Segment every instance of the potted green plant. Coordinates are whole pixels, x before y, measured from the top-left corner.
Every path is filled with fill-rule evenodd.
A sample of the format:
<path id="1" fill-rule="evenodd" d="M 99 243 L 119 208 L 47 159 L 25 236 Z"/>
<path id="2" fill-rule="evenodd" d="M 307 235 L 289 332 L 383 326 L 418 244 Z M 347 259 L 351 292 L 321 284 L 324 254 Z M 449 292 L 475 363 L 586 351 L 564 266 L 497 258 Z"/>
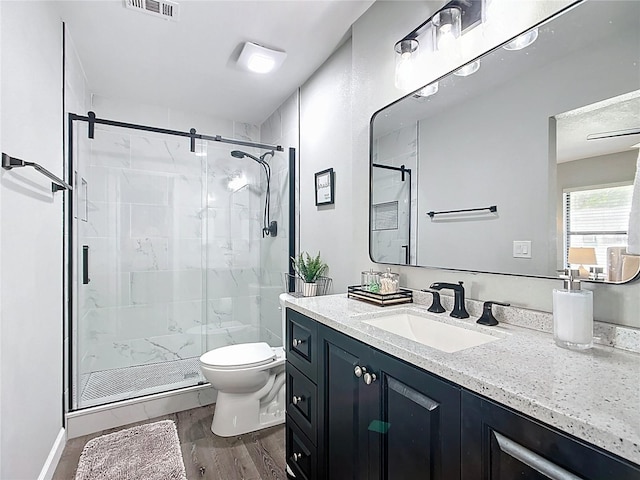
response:
<path id="1" fill-rule="evenodd" d="M 317 294 L 317 281 L 328 269 L 328 265 L 321 260 L 320 256 L 320 252 L 318 252 L 317 256 L 313 257 L 306 252 L 302 252 L 296 257 L 291 257 L 293 268 L 303 281 L 303 297 L 314 296 Z"/>

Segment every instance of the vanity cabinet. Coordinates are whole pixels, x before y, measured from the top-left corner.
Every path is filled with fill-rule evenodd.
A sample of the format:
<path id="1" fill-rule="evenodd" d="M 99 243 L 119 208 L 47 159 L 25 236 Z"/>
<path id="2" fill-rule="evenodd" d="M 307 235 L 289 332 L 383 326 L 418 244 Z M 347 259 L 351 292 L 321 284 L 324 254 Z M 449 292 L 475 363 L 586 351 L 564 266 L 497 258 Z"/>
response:
<path id="1" fill-rule="evenodd" d="M 508 480 L 512 479 L 533 480 L 640 480 L 640 468 L 622 459 L 618 459 L 603 451 L 542 424 L 475 394 L 462 390 L 462 480 Z"/>
<path id="2" fill-rule="evenodd" d="M 333 480 L 348 479 L 460 479 L 460 388 L 326 327 L 320 326 L 319 335 L 323 367 L 319 375 L 319 391 L 323 394 L 324 422 L 323 444 L 320 450 L 326 470 L 326 478 Z"/>
<path id="3" fill-rule="evenodd" d="M 286 393 L 287 397 L 286 408 L 286 425 L 285 442 L 287 464 L 297 479 L 314 480 L 322 478 L 322 466 L 318 460 L 318 426 L 321 425 L 320 417 L 322 406 L 317 390 L 317 379 L 318 369 L 321 363 L 318 359 L 318 324 L 313 320 L 291 309 L 287 309 L 285 350 L 287 359 L 286 368 Z"/>
<path id="4" fill-rule="evenodd" d="M 373 480 L 439 479 L 448 480 L 534 480 L 551 479 L 574 480 L 640 480 L 640 467 L 478 395 L 336 331 L 287 308 L 287 395 L 286 446 L 287 463 L 296 479 Z"/>

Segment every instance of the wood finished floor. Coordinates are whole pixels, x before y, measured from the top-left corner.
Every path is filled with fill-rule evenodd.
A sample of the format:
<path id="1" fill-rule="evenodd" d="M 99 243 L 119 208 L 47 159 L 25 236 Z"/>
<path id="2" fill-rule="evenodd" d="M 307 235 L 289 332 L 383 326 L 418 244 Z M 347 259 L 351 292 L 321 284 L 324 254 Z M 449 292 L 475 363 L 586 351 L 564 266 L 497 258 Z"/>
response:
<path id="1" fill-rule="evenodd" d="M 100 435 L 142 424 L 168 419 L 173 420 L 176 425 L 181 446 L 186 475 L 189 480 L 205 479 L 212 480 L 286 480 L 285 469 L 285 431 L 282 425 L 234 437 L 224 438 L 215 436 L 210 429 L 214 409 L 213 405 L 164 416 L 72 439 L 67 442 L 60 461 L 53 476 L 53 480 L 74 480 L 81 451 L 88 441 Z"/>

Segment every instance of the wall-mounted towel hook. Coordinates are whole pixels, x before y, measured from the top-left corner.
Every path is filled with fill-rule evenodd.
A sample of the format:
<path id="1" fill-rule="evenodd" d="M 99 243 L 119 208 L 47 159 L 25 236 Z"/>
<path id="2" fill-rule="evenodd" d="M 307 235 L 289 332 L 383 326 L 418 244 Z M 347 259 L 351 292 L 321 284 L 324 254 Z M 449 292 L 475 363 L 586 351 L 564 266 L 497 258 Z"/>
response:
<path id="1" fill-rule="evenodd" d="M 25 161 L 8 155 L 9 154 L 2 153 L 2 167 L 7 170 L 19 167 L 31 167 L 33 168 L 47 177 L 52 181 L 52 192 L 54 193 L 61 190 L 72 190 L 72 186 L 62 180 L 37 163 Z"/>

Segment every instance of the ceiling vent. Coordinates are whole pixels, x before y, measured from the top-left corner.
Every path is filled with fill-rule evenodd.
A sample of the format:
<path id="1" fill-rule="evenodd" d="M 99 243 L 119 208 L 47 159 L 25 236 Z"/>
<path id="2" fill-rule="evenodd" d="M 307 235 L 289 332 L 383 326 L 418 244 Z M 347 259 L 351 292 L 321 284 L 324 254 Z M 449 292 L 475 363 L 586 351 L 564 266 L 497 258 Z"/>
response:
<path id="1" fill-rule="evenodd" d="M 127 8 L 153 15 L 157 17 L 178 21 L 180 12 L 178 3 L 167 0 L 124 0 L 125 6 Z"/>

